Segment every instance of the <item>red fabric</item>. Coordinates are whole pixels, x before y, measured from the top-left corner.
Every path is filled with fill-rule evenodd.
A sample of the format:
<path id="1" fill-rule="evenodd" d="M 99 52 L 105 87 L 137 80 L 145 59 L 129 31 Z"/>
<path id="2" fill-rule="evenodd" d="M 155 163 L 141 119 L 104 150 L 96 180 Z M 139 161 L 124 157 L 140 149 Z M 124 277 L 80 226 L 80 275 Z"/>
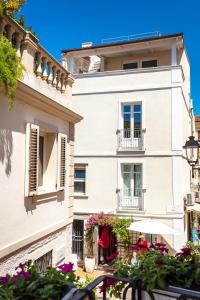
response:
<path id="1" fill-rule="evenodd" d="M 106 249 L 108 248 L 110 243 L 109 230 L 108 226 L 104 226 L 102 232 L 102 233 L 100 237 L 98 242 L 99 246 L 101 246 L 102 249 Z"/>
<path id="2" fill-rule="evenodd" d="M 143 253 L 147 251 L 148 247 L 148 245 L 147 241 L 144 240 L 144 241 L 137 242 L 136 245 L 138 245 L 138 247 L 139 247 L 141 252 Z"/>

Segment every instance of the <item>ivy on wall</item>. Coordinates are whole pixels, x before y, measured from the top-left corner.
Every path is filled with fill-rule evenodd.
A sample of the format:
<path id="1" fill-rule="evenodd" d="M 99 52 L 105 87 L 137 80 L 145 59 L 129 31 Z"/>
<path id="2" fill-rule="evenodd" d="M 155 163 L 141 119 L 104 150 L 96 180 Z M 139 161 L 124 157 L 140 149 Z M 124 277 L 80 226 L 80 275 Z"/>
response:
<path id="1" fill-rule="evenodd" d="M 15 98 L 17 86 L 17 81 L 21 79 L 23 79 L 23 70 L 25 70 L 24 66 L 21 64 L 20 57 L 17 56 L 16 50 L 12 45 L 10 41 L 5 37 L 1 35 L 0 40 L 0 86 L 5 88 L 5 91 L 8 97 L 8 106 L 9 110 L 12 108 L 15 102 Z"/>

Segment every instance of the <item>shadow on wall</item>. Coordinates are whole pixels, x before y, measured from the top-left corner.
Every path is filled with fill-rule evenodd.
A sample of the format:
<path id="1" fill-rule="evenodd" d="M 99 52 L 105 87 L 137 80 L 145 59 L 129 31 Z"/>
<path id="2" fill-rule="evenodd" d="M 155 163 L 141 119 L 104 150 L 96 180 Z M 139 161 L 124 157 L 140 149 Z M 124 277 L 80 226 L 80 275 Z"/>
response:
<path id="1" fill-rule="evenodd" d="M 56 192 L 41 194 L 43 195 L 37 195 L 33 196 L 25 197 L 24 206 L 25 204 L 26 211 L 27 213 L 30 212 L 33 214 L 33 210 L 35 210 L 39 204 L 40 205 L 41 205 L 48 202 L 56 201 L 60 203 L 62 206 L 62 202 L 65 200 L 64 195 L 64 191 L 56 191 Z"/>
<path id="2" fill-rule="evenodd" d="M 10 130 L 6 129 L 0 129 L 0 161 L 5 168 L 5 172 L 7 176 L 10 176 L 11 170 L 11 158 L 13 151 L 13 140 L 12 133 Z"/>

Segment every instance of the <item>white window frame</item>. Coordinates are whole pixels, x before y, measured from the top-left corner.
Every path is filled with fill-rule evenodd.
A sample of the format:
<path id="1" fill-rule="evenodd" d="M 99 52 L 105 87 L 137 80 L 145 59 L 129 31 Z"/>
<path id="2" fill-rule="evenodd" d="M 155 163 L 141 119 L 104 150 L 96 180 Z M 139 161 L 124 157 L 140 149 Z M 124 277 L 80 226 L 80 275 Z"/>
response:
<path id="1" fill-rule="evenodd" d="M 87 186 L 86 181 L 87 183 L 86 179 L 87 181 L 87 167 L 86 169 L 87 165 L 85 164 L 75 164 L 74 167 L 74 184 L 75 186 L 75 182 L 85 182 L 85 191 L 84 193 L 80 192 L 75 192 L 75 188 L 74 191 L 74 195 L 77 196 L 85 196 L 87 195 L 86 190 L 87 192 Z M 85 171 L 85 177 L 83 180 L 82 178 L 78 179 L 75 178 L 75 169 L 84 169 Z"/>
<path id="2" fill-rule="evenodd" d="M 118 190 L 122 190 L 123 188 L 123 180 L 122 169 L 122 165 L 126 165 L 130 164 L 134 165 L 141 164 L 142 166 L 142 190 L 146 190 L 146 163 L 144 159 L 127 158 L 125 159 L 118 160 L 117 165 L 117 177 L 118 175 L 117 182 L 117 188 Z"/>
<path id="3" fill-rule="evenodd" d="M 123 130 L 123 106 L 127 104 L 128 105 L 134 105 L 141 104 L 142 120 L 142 125 L 141 127 L 143 132 L 145 129 L 145 99 L 143 98 L 120 98 L 118 102 L 118 128 L 119 130 Z"/>

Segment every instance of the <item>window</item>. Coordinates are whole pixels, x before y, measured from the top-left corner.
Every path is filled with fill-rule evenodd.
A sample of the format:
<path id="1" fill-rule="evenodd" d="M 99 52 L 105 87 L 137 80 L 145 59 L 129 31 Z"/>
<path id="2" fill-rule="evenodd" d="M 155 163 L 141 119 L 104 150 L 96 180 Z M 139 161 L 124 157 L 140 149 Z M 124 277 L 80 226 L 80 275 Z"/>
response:
<path id="1" fill-rule="evenodd" d="M 37 271 L 42 272 L 44 272 L 47 268 L 48 266 L 52 266 L 52 251 L 49 251 L 49 252 L 39 258 L 34 261 L 34 263 L 37 269 Z"/>
<path id="2" fill-rule="evenodd" d="M 66 184 L 66 162 L 67 136 L 63 134 L 49 131 L 45 130 L 38 125 L 27 123 L 27 129 L 26 149 L 27 153 L 26 158 L 26 181 L 25 196 L 35 195 L 39 193 L 43 193 L 54 192 L 58 190 L 64 189 Z"/>
<path id="3" fill-rule="evenodd" d="M 142 108 L 141 104 L 124 104 L 123 107 L 123 124 L 124 134 L 124 138 L 131 138 L 129 137 L 139 138 L 141 137 L 142 121 Z"/>
<path id="4" fill-rule="evenodd" d="M 136 62 L 132 62 L 128 63 L 125 63 L 124 62 L 123 67 L 124 71 L 126 69 L 137 69 L 138 67 L 138 63 Z"/>
<path id="5" fill-rule="evenodd" d="M 142 165 L 140 164 L 124 164 L 123 166 L 122 164 L 122 168 L 123 188 L 123 196 L 126 197 L 141 197 L 142 189 Z"/>
<path id="6" fill-rule="evenodd" d="M 77 194 L 85 194 L 86 190 L 86 171 L 85 167 L 77 167 L 76 165 L 74 173 L 74 192 Z"/>
<path id="7" fill-rule="evenodd" d="M 145 60 L 147 61 L 142 61 L 142 68 L 146 68 L 157 67 L 157 60 Z"/>

